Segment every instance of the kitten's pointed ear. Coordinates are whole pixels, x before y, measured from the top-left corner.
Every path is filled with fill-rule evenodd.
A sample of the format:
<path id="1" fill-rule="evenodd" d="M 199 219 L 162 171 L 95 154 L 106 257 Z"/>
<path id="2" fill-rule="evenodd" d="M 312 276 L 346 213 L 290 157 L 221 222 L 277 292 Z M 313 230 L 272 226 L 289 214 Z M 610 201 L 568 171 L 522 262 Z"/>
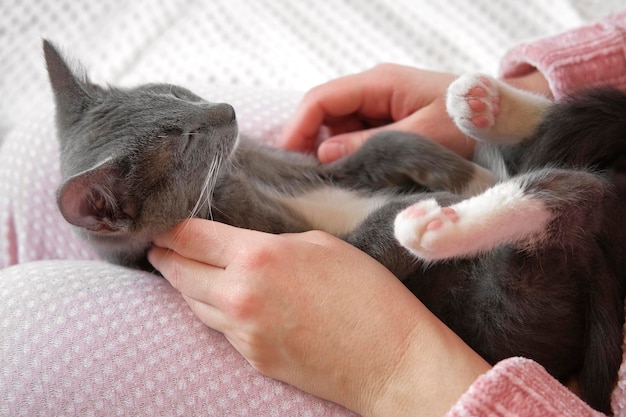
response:
<path id="1" fill-rule="evenodd" d="M 89 82 L 85 76 L 77 74 L 67 63 L 54 45 L 50 41 L 43 39 L 43 47 L 48 73 L 55 99 L 57 112 L 57 121 L 61 127 L 66 127 L 78 119 L 82 113 L 89 105 L 92 99 L 88 91 L 95 86 Z"/>
<path id="2" fill-rule="evenodd" d="M 69 223 L 92 232 L 111 233 L 128 231 L 132 226 L 133 220 L 123 206 L 122 197 L 127 190 L 117 164 L 113 159 L 108 159 L 95 167 L 71 177 L 62 184 L 57 193 L 57 203 L 63 216 Z"/>

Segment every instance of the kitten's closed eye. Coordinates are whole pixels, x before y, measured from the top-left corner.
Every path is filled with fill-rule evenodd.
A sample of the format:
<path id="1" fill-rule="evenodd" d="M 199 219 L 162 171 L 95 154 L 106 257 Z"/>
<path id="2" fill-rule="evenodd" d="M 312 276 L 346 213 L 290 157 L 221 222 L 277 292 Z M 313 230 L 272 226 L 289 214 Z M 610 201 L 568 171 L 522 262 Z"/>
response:
<path id="1" fill-rule="evenodd" d="M 167 148 L 174 150 L 178 153 L 185 154 L 193 138 L 197 133 L 196 131 L 186 132 L 183 129 L 174 127 L 163 130 L 157 137 L 162 140 L 167 141 Z"/>
<path id="2" fill-rule="evenodd" d="M 194 94 L 190 91 L 177 86 L 171 86 L 170 89 L 169 94 L 175 98 L 178 99 L 193 102 L 197 102 L 202 101 L 202 98 Z"/>
<path id="3" fill-rule="evenodd" d="M 183 135 L 183 130 L 180 128 L 176 127 L 173 127 L 165 129 L 157 136 L 160 138 L 175 138 L 179 137 Z"/>

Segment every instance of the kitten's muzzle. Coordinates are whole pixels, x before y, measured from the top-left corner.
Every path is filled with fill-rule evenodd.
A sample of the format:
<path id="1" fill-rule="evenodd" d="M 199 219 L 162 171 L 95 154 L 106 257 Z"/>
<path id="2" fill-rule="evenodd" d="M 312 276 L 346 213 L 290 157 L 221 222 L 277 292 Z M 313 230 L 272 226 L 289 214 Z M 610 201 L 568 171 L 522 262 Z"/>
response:
<path id="1" fill-rule="evenodd" d="M 227 125 L 231 124 L 236 121 L 236 113 L 233 107 L 226 103 L 215 103 L 210 106 L 207 110 L 207 120 L 209 124 L 214 126 Z"/>

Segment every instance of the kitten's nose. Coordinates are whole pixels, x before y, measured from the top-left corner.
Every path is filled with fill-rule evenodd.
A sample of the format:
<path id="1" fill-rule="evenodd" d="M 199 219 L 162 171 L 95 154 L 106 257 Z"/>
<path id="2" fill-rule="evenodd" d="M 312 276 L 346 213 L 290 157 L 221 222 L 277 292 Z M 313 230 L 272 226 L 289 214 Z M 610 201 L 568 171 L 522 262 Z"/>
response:
<path id="1" fill-rule="evenodd" d="M 230 105 L 226 103 L 217 103 L 212 105 L 210 109 L 209 108 L 211 122 L 212 121 L 214 125 L 229 124 L 236 120 L 236 114 L 234 108 Z"/>

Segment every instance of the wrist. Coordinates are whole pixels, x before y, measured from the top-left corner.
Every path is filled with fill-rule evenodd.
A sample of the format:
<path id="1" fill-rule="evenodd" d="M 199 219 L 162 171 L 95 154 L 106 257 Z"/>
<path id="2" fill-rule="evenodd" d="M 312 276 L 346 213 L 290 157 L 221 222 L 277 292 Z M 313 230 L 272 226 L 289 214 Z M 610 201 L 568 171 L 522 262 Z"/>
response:
<path id="1" fill-rule="evenodd" d="M 544 75 L 539 70 L 535 69 L 530 72 L 521 76 L 505 77 L 503 81 L 516 88 L 544 96 L 553 100 L 553 95 L 548 81 Z"/>
<path id="2" fill-rule="evenodd" d="M 371 417 L 384 416 L 440 416 L 445 414 L 480 376 L 492 367 L 470 348 L 454 333 L 428 311 L 415 315 L 419 320 L 404 344 L 403 351 L 398 355 L 392 371 L 381 388 L 370 413 L 363 414 Z"/>

